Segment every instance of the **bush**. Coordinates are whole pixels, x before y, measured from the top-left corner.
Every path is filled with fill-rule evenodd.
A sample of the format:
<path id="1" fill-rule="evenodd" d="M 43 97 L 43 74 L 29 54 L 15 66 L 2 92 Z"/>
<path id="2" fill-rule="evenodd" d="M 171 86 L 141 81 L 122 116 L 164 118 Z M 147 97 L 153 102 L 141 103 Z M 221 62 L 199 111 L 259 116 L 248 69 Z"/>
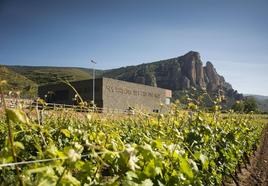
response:
<path id="1" fill-rule="evenodd" d="M 258 106 L 256 101 L 255 98 L 251 97 L 249 97 L 245 98 L 245 99 L 241 101 L 237 101 L 232 107 L 232 109 L 236 112 L 244 113 L 248 113 L 252 112 L 257 113 L 258 111 Z"/>

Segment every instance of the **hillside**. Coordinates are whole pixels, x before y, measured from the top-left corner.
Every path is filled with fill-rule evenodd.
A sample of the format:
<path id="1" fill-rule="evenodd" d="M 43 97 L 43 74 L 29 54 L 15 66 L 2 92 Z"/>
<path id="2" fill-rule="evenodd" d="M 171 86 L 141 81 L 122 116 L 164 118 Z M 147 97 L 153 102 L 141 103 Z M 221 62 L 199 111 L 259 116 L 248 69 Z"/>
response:
<path id="1" fill-rule="evenodd" d="M 89 79 L 92 78 L 92 70 L 90 69 L 85 68 L 67 67 L 51 67 L 23 66 L 8 66 L 8 68 L 26 77 L 39 85 L 45 84 L 53 82 L 58 82 L 62 80 L 74 81 L 79 80 Z M 96 75 L 100 74 L 103 71 L 96 70 Z"/>
<path id="2" fill-rule="evenodd" d="M 260 95 L 247 94 L 243 94 L 246 96 L 250 96 L 253 97 L 257 100 L 268 100 L 268 96 Z"/>
<path id="3" fill-rule="evenodd" d="M 24 76 L 19 74 L 8 68 L 4 66 L 0 65 L 0 80 L 6 80 L 7 82 L 7 83 L 4 88 L 3 87 L 5 93 L 7 93 L 10 91 L 20 91 L 22 96 L 26 97 L 31 96 L 35 96 L 36 94 L 37 88 L 37 84 L 30 80 Z"/>
<path id="4" fill-rule="evenodd" d="M 252 97 L 256 99 L 258 106 L 259 110 L 262 112 L 268 112 L 268 96 L 258 95 L 253 95 L 247 94 L 244 96 L 248 97 Z"/>
<path id="5" fill-rule="evenodd" d="M 264 112 L 268 112 L 268 99 L 264 100 L 257 100 L 258 108 L 259 106 L 260 111 Z"/>
<path id="6" fill-rule="evenodd" d="M 180 98 L 186 94 L 185 91 L 189 90 L 193 87 L 201 92 L 205 90 L 212 98 L 220 92 L 226 96 L 229 105 L 235 101 L 233 100 L 241 99 L 242 95 L 237 93 L 230 84 L 225 81 L 224 77 L 219 75 L 211 62 L 208 62 L 204 65 L 198 52 L 191 51 L 182 56 L 159 61 L 156 62 L 146 63 L 140 65 L 123 67 L 109 70 L 96 70 L 96 77 L 100 77 L 102 76 L 121 80 L 155 86 L 169 89 L 173 91 L 173 98 L 176 99 Z M 19 66 L 7 66 L 12 70 L 24 76 L 39 85 L 54 82 L 58 82 L 64 79 L 72 81 L 87 79 L 92 78 L 92 69 L 69 67 L 53 67 Z"/>

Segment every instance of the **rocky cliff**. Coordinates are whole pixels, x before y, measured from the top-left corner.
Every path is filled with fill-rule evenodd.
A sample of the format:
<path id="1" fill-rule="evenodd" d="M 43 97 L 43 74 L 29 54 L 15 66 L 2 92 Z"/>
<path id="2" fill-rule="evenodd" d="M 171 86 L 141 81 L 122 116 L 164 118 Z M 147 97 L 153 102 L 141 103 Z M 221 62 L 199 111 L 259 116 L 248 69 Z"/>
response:
<path id="1" fill-rule="evenodd" d="M 173 91 L 175 99 L 179 98 L 181 94 L 180 93 L 193 87 L 197 89 L 207 90 L 210 95 L 216 94 L 221 89 L 227 97 L 234 99 L 233 100 L 242 98 L 223 77 L 219 75 L 211 62 L 208 62 L 204 65 L 198 52 L 191 51 L 182 56 L 165 60 L 133 66 L 124 67 L 116 69 L 106 70 L 97 70 L 96 73 L 97 78 L 102 76 L 133 82 L 170 89 Z M 49 83 L 66 79 L 70 81 L 74 81 L 83 79 L 90 78 L 92 73 L 91 69 L 74 68 L 70 67 L 38 67 L 16 66 L 10 66 L 7 68 L 25 77 L 38 85 L 46 83 Z M 0 77 L 1 79 L 1 72 Z"/>
<path id="2" fill-rule="evenodd" d="M 118 69 L 109 70 L 104 73 L 104 76 L 118 79 L 128 81 L 154 86 L 170 89 L 174 91 L 186 90 L 192 87 L 199 89 L 205 89 L 212 94 L 222 90 L 225 95 L 239 99 L 241 96 L 234 90 L 230 84 L 225 81 L 224 77 L 219 75 L 211 62 L 207 62 L 204 66 L 199 53 L 197 52 L 191 51 L 186 54 L 182 56 L 178 57 L 151 63 L 143 64 L 136 66 L 123 67 Z"/>

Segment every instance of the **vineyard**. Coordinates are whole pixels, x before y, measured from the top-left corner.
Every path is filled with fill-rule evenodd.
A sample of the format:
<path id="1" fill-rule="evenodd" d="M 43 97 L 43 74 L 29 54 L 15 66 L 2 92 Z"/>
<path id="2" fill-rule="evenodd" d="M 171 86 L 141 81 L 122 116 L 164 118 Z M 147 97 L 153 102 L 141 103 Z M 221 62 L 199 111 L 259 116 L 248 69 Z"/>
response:
<path id="1" fill-rule="evenodd" d="M 219 112 L 207 113 L 199 111 L 183 111 L 174 105 L 167 114 L 146 115 L 141 113 L 134 116 L 123 116 L 117 117 L 101 114 L 79 113 L 68 110 L 51 111 L 44 113 L 41 120 L 39 114 L 33 111 L 23 111 L 19 109 L 7 109 L 6 116 L 2 112 L 0 122 L 0 182 L 4 185 L 126 185 L 207 185 L 221 185 L 225 179 L 233 179 L 238 169 L 246 165 L 251 155 L 257 148 L 266 121 L 259 116 L 249 115 L 238 115 L 231 112 L 223 114 Z"/>

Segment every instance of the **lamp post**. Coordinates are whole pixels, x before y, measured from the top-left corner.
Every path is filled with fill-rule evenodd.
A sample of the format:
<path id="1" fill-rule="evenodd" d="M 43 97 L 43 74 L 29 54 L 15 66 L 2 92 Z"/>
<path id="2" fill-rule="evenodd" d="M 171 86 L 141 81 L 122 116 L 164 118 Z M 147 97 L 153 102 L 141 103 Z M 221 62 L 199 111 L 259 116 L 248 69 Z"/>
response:
<path id="1" fill-rule="evenodd" d="M 93 70 L 93 77 L 92 88 L 92 92 L 93 106 L 93 111 L 94 113 L 95 99 L 95 67 L 94 69 L 95 65 L 96 64 L 97 64 L 94 60 L 90 60 L 90 61 L 93 65 L 92 72 Z"/>

